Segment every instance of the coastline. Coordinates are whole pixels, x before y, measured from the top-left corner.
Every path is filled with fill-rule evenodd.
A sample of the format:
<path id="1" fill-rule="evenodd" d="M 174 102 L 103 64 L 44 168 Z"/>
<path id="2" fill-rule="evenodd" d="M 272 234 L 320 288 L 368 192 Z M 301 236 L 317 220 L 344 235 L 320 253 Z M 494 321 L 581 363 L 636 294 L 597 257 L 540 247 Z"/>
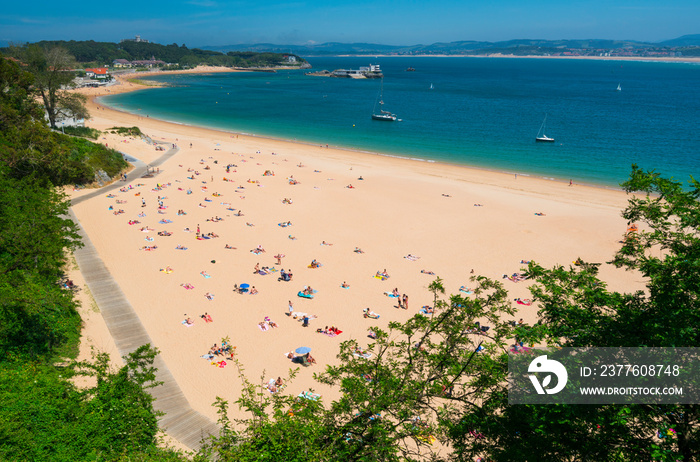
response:
<path id="1" fill-rule="evenodd" d="M 559 183 L 568 183 L 571 179 L 541 174 L 537 174 L 519 171 L 513 171 L 474 165 L 410 156 L 405 156 L 398 153 L 392 153 L 362 149 L 316 142 L 307 140 L 292 139 L 224 129 L 178 121 L 146 117 L 152 120 L 158 120 L 164 123 L 196 129 L 204 129 L 209 131 L 250 138 L 285 143 L 290 143 L 313 147 L 325 146 L 352 154 L 376 156 L 422 163 L 442 165 L 446 168 L 463 168 L 480 171 L 534 178 L 543 181 L 551 181 Z M 227 68 L 207 66 L 201 66 L 194 69 L 175 71 L 160 71 L 137 73 L 120 74 L 116 77 L 120 84 L 110 87 L 106 94 L 102 94 L 99 90 L 89 89 L 81 89 L 82 93 L 88 94 L 91 99 L 92 104 L 88 105 L 88 109 L 107 110 L 135 117 L 139 120 L 144 120 L 144 117 L 132 112 L 114 108 L 100 101 L 100 97 L 166 86 L 154 81 L 155 85 L 145 84 L 133 81 L 133 76 L 145 77 L 174 74 L 201 74 L 235 72 L 254 72 Z M 584 186 L 606 190 L 621 191 L 620 187 L 604 184 L 577 180 L 577 184 Z M 507 58 L 512 56 L 501 56 Z M 425 55 L 429 57 L 433 55 Z"/>
<path id="2" fill-rule="evenodd" d="M 123 290 L 193 408 L 216 421 L 212 404 L 218 395 L 231 402 L 239 396 L 241 384 L 234 366 L 215 367 L 199 356 L 229 335 L 251 382 L 283 376 L 292 365 L 283 354 L 302 345 L 311 347 L 319 365 L 302 369 L 287 393 L 315 389 L 329 402 L 338 392 L 315 383 L 311 375 L 325 364 L 334 364 L 338 342 L 354 338 L 366 347 L 368 328 L 408 319 L 433 300 L 426 287 L 435 278 L 420 271 L 429 270 L 442 278 L 448 293 L 458 293 L 459 285 L 469 285 L 470 271 L 496 279 L 521 269 L 520 261 L 532 259 L 546 266 L 569 265 L 578 257 L 595 262 L 609 261 L 627 227 L 619 212 L 628 201 L 624 192 L 499 172 L 359 152 L 176 124 L 110 109 L 93 100 L 103 89 L 85 89 L 92 118 L 86 125 L 102 130 L 116 126 L 138 126 L 154 140 L 180 145 L 180 152 L 160 166 L 154 178 L 129 178 L 132 188 L 112 198 L 99 196 L 76 205 L 74 211 L 111 274 Z M 98 140 L 148 164 L 162 154 L 143 140 L 106 133 Z M 635 290 L 643 286 L 640 276 L 603 265 L 599 272 L 612 290 Z M 275 273 L 269 277 L 251 274 L 255 264 L 293 270 L 293 282 L 278 282 Z M 285 314 L 290 299 L 296 310 L 319 316 L 307 330 Z M 411 298 L 409 310 L 398 309 L 384 293 L 396 287 Z M 233 283 L 254 284 L 261 293 L 253 296 L 232 293 Z M 183 228 L 195 229 L 201 225 L 204 232 L 216 232 L 220 239 L 198 240 Z M 512 297 L 528 297 L 527 285 L 504 282 Z M 521 307 L 515 318 L 535 323 L 537 307 Z M 338 339 L 314 331 L 333 324 L 345 332 Z M 318 290 L 314 301 L 296 297 L 305 284 Z M 123 81 L 108 94 L 148 88 Z M 262 333 L 257 325 L 268 315 L 280 327 Z M 365 306 L 381 314 L 381 319 L 371 320 L 361 317 Z M 381 282 L 371 276 L 386 268 L 392 278 Z M 153 252 L 143 251 L 147 237 L 159 248 Z M 207 311 L 215 322 L 207 324 L 198 317 Z M 313 258 L 323 263 L 323 268 L 306 268 Z M 92 323 L 86 321 L 85 337 L 99 338 L 91 333 Z M 272 256 L 279 252 L 287 255 L 279 266 Z M 183 317 L 193 317 L 195 326 L 183 327 Z M 257 255 L 250 250 L 262 245 L 268 252 Z M 107 207 L 123 208 L 124 214 L 116 216 Z M 159 237 L 155 231 L 172 231 L 172 237 Z M 168 210 L 157 210 L 157 200 L 163 200 Z M 148 226 L 154 232 L 140 233 L 139 226 Z M 183 290 L 182 283 L 194 284 L 194 290 Z M 421 257 L 417 262 L 404 258 L 408 254 Z M 207 221 L 215 216 L 225 219 L 222 223 Z M 188 247 L 187 252 L 174 249 L 177 244 Z M 275 176 L 263 176 L 264 170 L 273 170 Z M 159 270 L 171 266 L 172 275 Z M 278 226 L 292 221 L 291 229 Z M 174 224 L 159 224 L 166 217 Z M 204 293 L 216 294 L 209 302 Z M 239 218 L 230 208 L 245 214 Z M 351 289 L 339 287 L 345 280 Z M 235 165 L 228 174 L 225 165 Z M 136 218 L 141 224 L 127 224 Z M 364 254 L 352 252 L 358 246 Z"/>
<path id="3" fill-rule="evenodd" d="M 700 63 L 700 57 L 652 57 L 632 56 L 628 57 L 622 56 L 554 56 L 532 55 L 510 55 L 498 53 L 484 55 L 476 55 L 464 54 L 457 55 L 435 54 L 400 55 L 384 54 L 359 55 L 351 54 L 327 55 L 307 55 L 303 58 L 324 57 L 324 56 L 349 57 L 379 57 L 422 58 L 429 57 L 452 58 L 511 58 L 515 59 L 519 58 L 528 59 L 554 59 L 577 60 L 625 61 L 634 62 L 634 61 L 649 62 L 688 63 L 696 64 Z"/>

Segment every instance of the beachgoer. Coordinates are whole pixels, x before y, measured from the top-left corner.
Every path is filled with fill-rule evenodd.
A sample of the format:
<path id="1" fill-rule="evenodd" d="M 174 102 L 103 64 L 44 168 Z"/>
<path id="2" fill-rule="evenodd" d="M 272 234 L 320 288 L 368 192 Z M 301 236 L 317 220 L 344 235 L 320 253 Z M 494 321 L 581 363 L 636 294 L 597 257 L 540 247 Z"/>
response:
<path id="1" fill-rule="evenodd" d="M 290 301 L 288 303 L 288 316 L 291 316 L 294 310 L 293 305 L 293 304 L 290 299 Z"/>

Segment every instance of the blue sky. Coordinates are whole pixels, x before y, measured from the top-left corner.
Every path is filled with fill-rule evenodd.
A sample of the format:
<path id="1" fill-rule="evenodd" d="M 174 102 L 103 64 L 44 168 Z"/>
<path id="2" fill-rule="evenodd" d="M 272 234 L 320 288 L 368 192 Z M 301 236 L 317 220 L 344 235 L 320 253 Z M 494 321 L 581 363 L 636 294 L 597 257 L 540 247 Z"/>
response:
<path id="1" fill-rule="evenodd" d="M 541 39 L 625 39 L 654 42 L 700 32 L 700 0 L 592 0 L 588 1 L 568 0 L 461 0 L 402 1 L 392 0 L 229 1 L 217 0 L 67 1 L 36 1 L 29 2 L 5 2 L 0 13 L 0 43 L 57 39 L 76 40 L 118 41 L 138 34 L 149 40 L 165 44 L 175 43 L 193 46 L 251 43 L 302 44 L 312 42 L 366 42 L 396 45 L 426 44 L 464 40 L 496 41 L 522 38 Z"/>

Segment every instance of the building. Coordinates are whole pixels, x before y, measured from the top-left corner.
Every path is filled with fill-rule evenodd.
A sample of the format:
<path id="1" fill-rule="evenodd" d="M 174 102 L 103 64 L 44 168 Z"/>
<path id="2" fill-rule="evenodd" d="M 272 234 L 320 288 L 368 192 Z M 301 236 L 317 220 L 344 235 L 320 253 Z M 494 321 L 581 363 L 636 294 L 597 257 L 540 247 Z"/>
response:
<path id="1" fill-rule="evenodd" d="M 168 64 L 163 61 L 159 60 L 156 60 L 154 56 L 149 60 L 135 60 L 131 62 L 132 66 L 145 67 L 157 67 L 162 66 Z"/>
<path id="2" fill-rule="evenodd" d="M 132 67 L 132 63 L 129 61 L 125 59 L 115 59 L 112 64 L 113 67 L 118 68 L 128 68 Z"/>
<path id="3" fill-rule="evenodd" d="M 85 69 L 86 75 L 86 76 L 90 78 L 101 79 L 109 79 L 110 77 L 107 68 L 91 68 L 89 69 Z"/>
<path id="4" fill-rule="evenodd" d="M 128 41 L 140 43 L 150 43 L 148 40 L 142 39 L 140 35 L 136 35 L 135 38 L 131 39 L 123 39 L 119 42 L 126 42 Z"/>
<path id="5" fill-rule="evenodd" d="M 331 74 L 331 76 L 336 77 L 340 77 L 360 79 L 365 78 L 379 78 L 383 77 L 383 73 L 382 73 L 379 65 L 372 65 L 371 63 L 369 67 L 361 67 L 358 69 L 340 69 L 334 70 Z"/>

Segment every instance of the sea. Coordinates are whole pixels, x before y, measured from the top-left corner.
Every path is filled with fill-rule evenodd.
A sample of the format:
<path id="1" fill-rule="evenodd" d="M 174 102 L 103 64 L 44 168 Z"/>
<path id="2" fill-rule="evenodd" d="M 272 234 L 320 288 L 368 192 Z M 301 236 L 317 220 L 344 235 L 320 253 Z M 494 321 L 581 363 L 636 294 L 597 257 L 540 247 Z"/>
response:
<path id="1" fill-rule="evenodd" d="M 152 78 L 170 86 L 103 97 L 101 102 L 116 109 L 173 122 L 262 136 L 432 162 L 440 162 L 616 189 L 630 175 L 632 163 L 685 183 L 693 175 L 700 180 L 700 64 L 689 63 L 569 59 L 443 57 L 307 57 L 313 69 L 264 72 L 165 75 Z M 317 70 L 353 69 L 379 63 L 384 74 L 384 79 L 347 79 L 304 75 Z M 372 121 L 371 114 L 379 109 L 380 96 L 385 109 L 397 115 L 399 122 Z M 541 129 L 556 142 L 538 143 L 534 141 Z"/>

